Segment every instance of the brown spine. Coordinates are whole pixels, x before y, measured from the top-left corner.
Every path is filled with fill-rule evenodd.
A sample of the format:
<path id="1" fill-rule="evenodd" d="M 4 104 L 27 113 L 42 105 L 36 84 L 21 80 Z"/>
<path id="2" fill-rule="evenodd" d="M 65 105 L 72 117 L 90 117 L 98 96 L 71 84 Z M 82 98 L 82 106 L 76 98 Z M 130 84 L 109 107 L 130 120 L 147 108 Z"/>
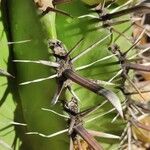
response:
<path id="1" fill-rule="evenodd" d="M 134 64 L 130 63 L 125 65 L 128 69 L 132 69 L 141 71 L 150 72 L 150 66 L 146 66 L 138 64 Z"/>
<path id="2" fill-rule="evenodd" d="M 136 6 L 126 9 L 115 12 L 110 14 L 105 14 L 107 15 L 101 16 L 103 17 L 99 19 L 102 21 L 105 21 L 111 19 L 123 16 L 134 12 L 139 12 L 143 13 L 146 12 L 150 12 L 150 7 L 147 3 L 145 4 L 144 4 Z"/>
<path id="3" fill-rule="evenodd" d="M 103 89 L 104 88 L 96 84 L 91 81 L 80 76 L 70 69 L 66 69 L 63 73 L 63 74 L 66 78 L 70 79 L 76 83 L 94 92 L 95 93 L 99 94 L 98 91 Z"/>
<path id="4" fill-rule="evenodd" d="M 77 74 L 72 70 L 70 69 L 66 69 L 62 74 L 65 78 L 69 79 L 78 84 L 84 87 L 97 94 L 104 97 L 109 101 L 111 102 L 114 107 L 118 110 L 119 114 L 123 117 L 123 114 L 119 98 L 117 96 L 115 93 L 91 81 L 82 77 Z"/>
<path id="5" fill-rule="evenodd" d="M 93 150 L 103 150 L 103 148 L 94 138 L 91 134 L 89 134 L 83 126 L 79 125 L 80 126 L 75 126 L 74 129 L 89 145 Z"/>

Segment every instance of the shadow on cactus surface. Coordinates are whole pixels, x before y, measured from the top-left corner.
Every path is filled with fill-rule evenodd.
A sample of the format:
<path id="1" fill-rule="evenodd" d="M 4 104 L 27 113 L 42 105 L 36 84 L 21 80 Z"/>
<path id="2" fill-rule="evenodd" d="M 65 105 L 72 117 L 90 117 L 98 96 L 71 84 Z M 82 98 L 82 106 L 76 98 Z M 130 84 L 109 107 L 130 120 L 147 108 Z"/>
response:
<path id="1" fill-rule="evenodd" d="M 77 0 L 52 0 L 54 1 L 38 0 L 34 1 L 28 0 L 1 0 L 0 41 L 0 76 L 0 114 L 0 149 L 5 150 L 10 149 L 19 150 L 46 150 L 51 149 L 55 150 L 64 149 L 93 149 L 98 150 L 133 149 L 140 147 L 146 150 L 150 147 L 150 141 L 145 132 L 149 134 L 150 130 L 149 123 L 149 112 L 147 96 L 145 93 L 149 93 L 149 81 L 140 82 L 137 74 L 141 74 L 141 70 L 149 72 L 150 68 L 148 62 L 148 58 L 142 57 L 150 48 L 139 45 L 139 43 L 145 34 L 149 36 L 148 22 L 146 25 L 138 22 L 139 18 L 150 12 L 150 7 L 148 2 L 140 3 L 133 1 L 118 1 L 120 2 L 101 1 L 101 5 L 96 4 L 95 6 L 89 6 L 81 1 Z M 48 39 L 58 40 L 64 44 L 64 48 L 66 52 L 75 47 L 69 56 L 69 62 L 73 60 L 73 72 L 86 80 L 88 85 L 96 85 L 96 87 L 103 87 L 101 96 L 85 88 L 86 86 L 75 81 L 78 76 L 73 79 L 68 75 L 61 74 L 59 80 L 51 77 L 59 71 L 51 66 L 62 66 L 62 60 L 66 61 L 66 57 L 62 56 L 56 57 L 57 54 L 53 55 L 52 47 L 48 48 Z M 63 90 L 58 98 L 56 105 L 52 105 L 51 102 L 55 95 L 57 97 L 56 93 L 58 85 L 64 80 L 69 82 L 69 86 Z M 114 103 L 111 96 L 105 96 L 113 92 L 120 101 Z M 141 29 L 137 36 L 131 36 L 136 26 Z M 77 104 L 69 101 L 74 98 L 78 101 L 77 108 L 69 104 Z M 62 51 L 61 44 L 57 43 L 57 49 L 60 55 Z M 124 114 L 123 118 L 118 115 L 122 110 Z M 148 87 L 141 86 L 146 82 Z M 145 61 L 148 66 L 144 67 Z M 135 15 L 142 14 L 140 17 Z M 15 78 L 11 77 L 12 74 Z"/>

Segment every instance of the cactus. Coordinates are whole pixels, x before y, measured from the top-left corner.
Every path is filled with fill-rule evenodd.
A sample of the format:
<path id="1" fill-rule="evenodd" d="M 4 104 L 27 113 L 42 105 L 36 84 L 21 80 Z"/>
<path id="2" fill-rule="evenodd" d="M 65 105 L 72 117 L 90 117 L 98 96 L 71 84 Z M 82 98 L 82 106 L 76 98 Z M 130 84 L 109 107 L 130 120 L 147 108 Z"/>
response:
<path id="1" fill-rule="evenodd" d="M 0 149 L 29 150 L 46 150 L 51 149 L 55 150 L 78 149 L 91 149 L 100 150 L 117 149 L 130 150 L 137 146 L 145 149 L 149 147 L 149 137 L 146 136 L 145 132 L 150 132 L 149 121 L 149 111 L 148 104 L 146 94 L 150 92 L 141 89 L 142 84 L 135 75 L 143 71 L 150 72 L 149 66 L 145 68 L 139 59 L 145 62 L 146 58 L 140 57 L 142 53 L 146 53 L 149 49 L 147 46 L 144 51 L 139 44 L 144 35 L 149 36 L 147 27 L 138 23 L 139 16 L 135 17 L 139 12 L 144 15 L 150 12 L 150 7 L 148 2 L 139 3 L 135 1 L 108 1 L 53 0 L 33 0 L 2 0 L 0 4 L 1 13 L 0 28 L 1 29 L 0 50 L 2 54 L 0 57 L 1 64 L 0 69 L 0 79 L 1 83 L 0 88 L 1 97 L 0 102 L 1 121 L 0 128 Z M 138 35 L 133 30 L 137 26 L 142 29 Z M 137 51 L 139 47 L 142 49 Z"/>

